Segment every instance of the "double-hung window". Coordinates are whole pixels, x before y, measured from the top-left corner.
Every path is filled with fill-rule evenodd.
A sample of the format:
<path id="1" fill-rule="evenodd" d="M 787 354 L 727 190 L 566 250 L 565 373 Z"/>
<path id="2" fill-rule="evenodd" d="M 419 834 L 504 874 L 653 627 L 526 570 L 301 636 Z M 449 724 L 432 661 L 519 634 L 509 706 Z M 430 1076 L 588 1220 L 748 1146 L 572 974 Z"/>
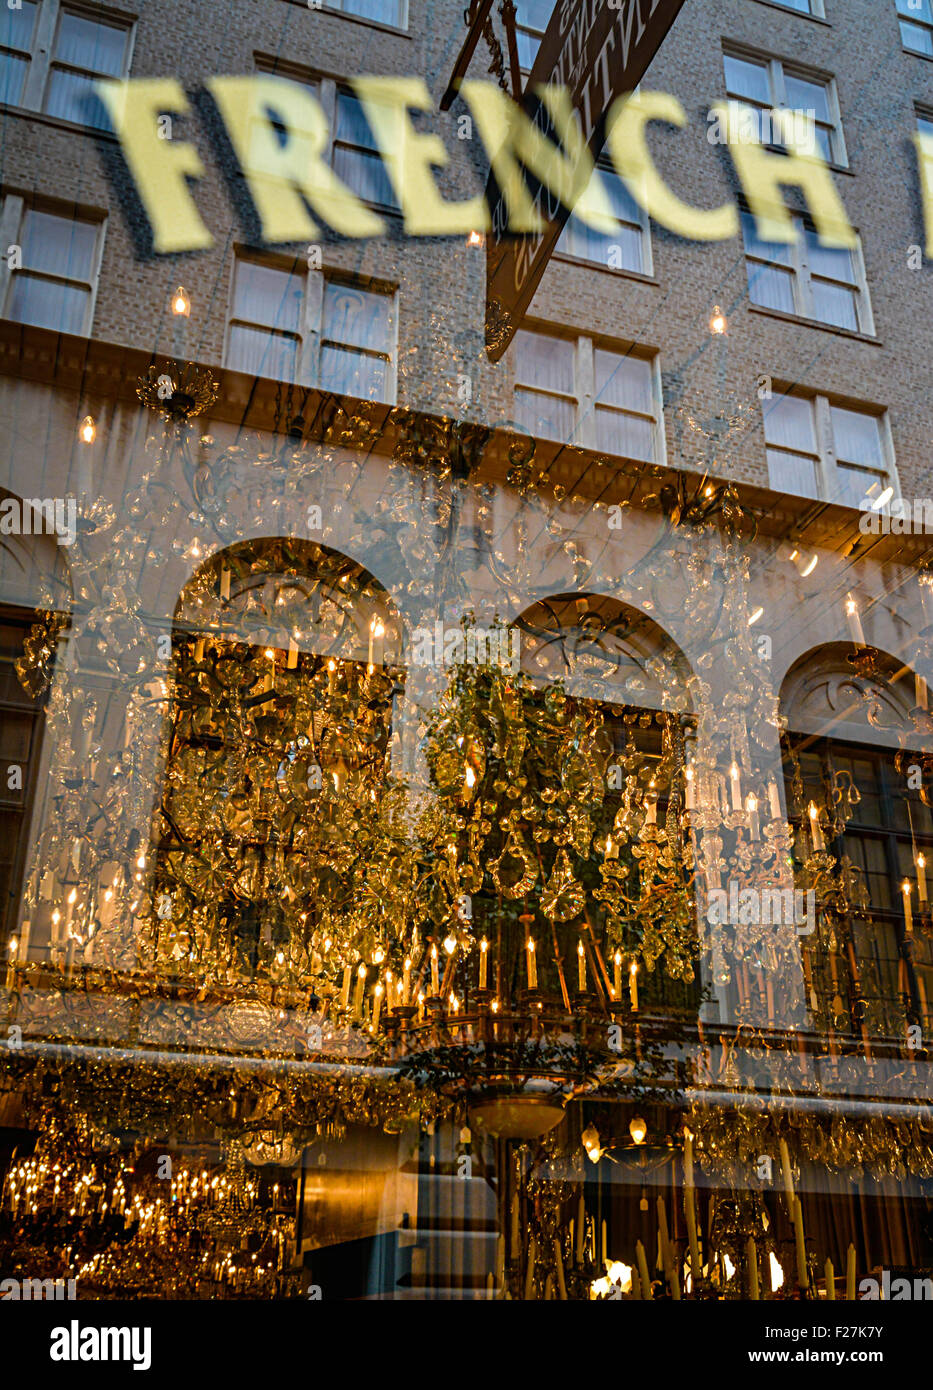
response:
<path id="1" fill-rule="evenodd" d="M 330 143 L 323 154 L 342 182 L 363 201 L 391 214 L 400 212 L 398 202 L 362 104 L 348 86 L 335 80 L 263 55 L 256 55 L 256 69 L 298 84 L 308 91 L 320 105 L 326 117 Z"/>
<path id="2" fill-rule="evenodd" d="M 603 234 L 573 214 L 567 222 L 557 243 L 556 254 L 613 269 L 650 275 L 652 271 L 651 243 L 648 217 L 644 210 L 632 196 L 621 179 L 608 164 L 600 162 L 593 177 L 601 181 L 618 224 L 616 231 Z M 579 202 L 585 202 L 588 194 L 584 191 Z"/>
<path id="3" fill-rule="evenodd" d="M 796 240 L 790 243 L 768 242 L 758 236 L 754 217 L 744 211 L 741 218 L 746 260 L 750 299 L 753 304 L 851 331 L 873 335 L 874 327 L 860 246 L 851 249 L 826 246 L 820 241 L 814 228 L 798 215 L 794 217 Z"/>
<path id="4" fill-rule="evenodd" d="M 554 7 L 554 0 L 516 0 L 516 36 L 520 70 L 526 78 L 531 71 Z"/>
<path id="5" fill-rule="evenodd" d="M 101 221 L 62 215 L 40 207 L 24 206 L 19 199 L 9 198 L 4 208 L 4 222 L 8 225 L 18 223 L 15 245 L 19 252 L 6 274 L 4 317 L 15 321 L 74 335 L 86 335 L 90 332 L 100 260 L 103 226 Z"/>
<path id="6" fill-rule="evenodd" d="M 902 44 L 906 50 L 933 58 L 933 5 L 930 0 L 896 0 Z"/>
<path id="7" fill-rule="evenodd" d="M 242 251 L 235 260 L 224 363 L 230 369 L 273 380 L 285 381 L 377 401 L 392 402 L 395 394 L 396 334 L 396 297 L 393 291 L 360 284 L 335 272 L 308 272 L 302 262 L 288 262 Z"/>
<path id="8" fill-rule="evenodd" d="M 28 0 L 23 0 L 20 8 L 10 8 L 4 3 L 0 9 L 0 102 L 6 105 L 20 106 L 24 104 L 27 81 L 29 75 L 38 8 L 38 4 Z"/>
<path id="9" fill-rule="evenodd" d="M 536 437 L 555 440 L 647 462 L 660 462 L 664 457 L 660 377 L 657 358 L 618 351 L 588 337 L 570 339 L 528 330 L 519 330 L 509 354 L 513 363 L 515 413 L 517 423 Z"/>
<path id="10" fill-rule="evenodd" d="M 857 508 L 866 503 L 884 505 L 883 498 L 893 481 L 893 451 L 885 415 L 835 404 L 825 396 L 807 397 L 785 393 L 763 402 L 764 429 L 770 486 L 777 491 L 838 503 Z"/>
<path id="11" fill-rule="evenodd" d="M 805 145 L 812 139 L 814 149 L 829 163 L 845 167 L 847 159 L 838 100 L 834 80 L 787 65 L 779 59 L 726 52 L 724 56 L 724 69 L 727 94 L 736 105 L 738 115 L 744 110 L 754 118 L 747 138 L 755 137 L 757 143 L 778 146 L 782 145 L 781 130 L 772 113 L 776 111 L 799 114 L 797 140 Z M 743 124 L 739 123 L 740 136 L 744 134 Z"/>
<path id="12" fill-rule="evenodd" d="M 0 7 L 0 102 L 20 106 L 89 127 L 109 130 L 109 118 L 93 87 L 96 80 L 125 78 L 129 70 L 132 32 L 130 23 L 105 12 L 64 4 L 59 0 L 23 0 L 19 8 Z"/>

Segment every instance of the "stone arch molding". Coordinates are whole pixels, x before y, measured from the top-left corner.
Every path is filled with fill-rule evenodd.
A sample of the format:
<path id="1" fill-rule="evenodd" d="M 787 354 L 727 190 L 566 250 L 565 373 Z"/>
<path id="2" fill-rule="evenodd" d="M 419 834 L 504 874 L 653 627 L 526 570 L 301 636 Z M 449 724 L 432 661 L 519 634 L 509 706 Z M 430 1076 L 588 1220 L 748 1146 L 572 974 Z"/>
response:
<path id="1" fill-rule="evenodd" d="M 531 677 L 546 681 L 561 679 L 568 693 L 577 697 L 682 713 L 692 712 L 690 668 L 682 652 L 664 630 L 647 615 L 610 596 L 588 593 L 562 593 L 534 602 L 513 621 L 521 636 L 521 666 Z"/>
<path id="2" fill-rule="evenodd" d="M 784 726 L 793 732 L 849 742 L 895 747 L 903 746 L 907 734 L 912 746 L 933 751 L 933 735 L 923 730 L 913 713 L 917 702 L 914 670 L 886 652 L 875 651 L 871 660 L 854 661 L 852 644 L 832 643 L 809 650 L 793 664 L 782 682 L 780 704 Z"/>

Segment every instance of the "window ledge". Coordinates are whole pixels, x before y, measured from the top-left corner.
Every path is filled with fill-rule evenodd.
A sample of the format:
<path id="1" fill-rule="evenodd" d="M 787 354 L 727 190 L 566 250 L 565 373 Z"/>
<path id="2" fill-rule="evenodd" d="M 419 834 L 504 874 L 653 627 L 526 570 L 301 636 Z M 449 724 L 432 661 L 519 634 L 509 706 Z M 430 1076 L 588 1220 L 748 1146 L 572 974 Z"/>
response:
<path id="1" fill-rule="evenodd" d="M 629 279 L 639 283 L 660 287 L 660 280 L 652 275 L 627 269 L 607 266 L 597 261 L 593 261 L 563 253 L 554 252 L 553 260 L 622 278 Z"/>
<path id="2" fill-rule="evenodd" d="M 776 0 L 757 0 L 757 2 L 796 19 L 808 20 L 828 28 L 833 28 L 832 22 L 823 17 L 794 10 L 787 6 L 776 2 Z"/>
<path id="3" fill-rule="evenodd" d="M 312 13 L 317 12 L 330 15 L 374 29 L 384 33 L 411 40 L 412 36 L 410 29 L 356 15 L 340 9 L 324 4 L 318 6 L 310 6 L 306 0 L 288 0 L 288 2 Z"/>
<path id="4" fill-rule="evenodd" d="M 114 132 L 74 122 L 40 111 L 18 106 L 0 104 L 0 113 L 37 121 L 42 124 L 67 132 L 80 134 L 97 139 L 103 139 L 112 143 L 118 143 L 118 137 Z"/>
<path id="5" fill-rule="evenodd" d="M 749 312 L 772 318 L 786 323 L 813 328 L 855 341 L 861 342 L 879 347 L 883 346 L 881 340 L 875 336 L 858 331 L 850 330 L 818 320 L 750 303 L 748 307 Z"/>
<path id="6" fill-rule="evenodd" d="M 924 61 L 933 62 L 933 55 L 922 53 L 905 47 L 901 49 L 904 54 L 913 58 L 918 58 Z"/>

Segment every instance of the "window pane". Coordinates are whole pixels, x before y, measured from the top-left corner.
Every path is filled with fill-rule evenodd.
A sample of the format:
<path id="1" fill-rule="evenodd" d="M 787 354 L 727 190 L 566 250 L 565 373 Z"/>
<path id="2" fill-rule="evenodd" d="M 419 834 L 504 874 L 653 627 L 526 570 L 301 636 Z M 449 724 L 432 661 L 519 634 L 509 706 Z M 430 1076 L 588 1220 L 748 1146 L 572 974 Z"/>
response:
<path id="1" fill-rule="evenodd" d="M 644 359 L 596 349 L 594 356 L 595 393 L 598 401 L 608 404 L 653 415 L 655 411 L 652 362 Z"/>
<path id="2" fill-rule="evenodd" d="M 880 473 L 852 467 L 840 464 L 837 468 L 831 496 L 828 500 L 856 508 L 867 498 L 879 496 L 886 476 Z"/>
<path id="3" fill-rule="evenodd" d="M 294 381 L 297 362 L 298 340 L 292 337 L 237 325 L 233 325 L 230 332 L 226 365 L 231 369 L 275 380 Z"/>
<path id="4" fill-rule="evenodd" d="M 339 7 L 347 13 L 374 20 L 397 27 L 401 25 L 400 7 L 396 0 L 341 0 Z"/>
<path id="5" fill-rule="evenodd" d="M 876 416 L 839 407 L 831 407 L 831 416 L 835 448 L 837 458 L 867 467 L 884 470 L 884 463 L 880 419 Z"/>
<path id="6" fill-rule="evenodd" d="M 794 277 L 791 271 L 779 269 L 749 261 L 748 266 L 749 294 L 751 302 L 768 308 L 789 313 L 795 313 Z"/>
<path id="7" fill-rule="evenodd" d="M 365 202 L 375 203 L 385 207 L 396 208 L 398 204 L 386 168 L 379 156 L 343 146 L 334 146 L 334 169 L 339 178 Z"/>
<path id="8" fill-rule="evenodd" d="M 534 436 L 567 442 L 575 429 L 575 410 L 573 402 L 545 395 L 518 387 L 515 393 L 516 420 Z"/>
<path id="9" fill-rule="evenodd" d="M 821 281 L 813 281 L 812 286 L 814 317 L 820 321 L 854 331 L 858 331 L 859 326 L 855 293 L 851 290 Z"/>
<path id="10" fill-rule="evenodd" d="M 744 245 L 747 253 L 763 260 L 789 267 L 793 265 L 793 244 L 789 243 L 766 241 L 757 235 L 755 218 L 751 215 L 743 212 L 741 219 Z"/>
<path id="11" fill-rule="evenodd" d="M 31 49 L 32 36 L 37 7 L 31 0 L 23 0 L 21 8 L 11 10 L 6 3 L 0 9 L 0 45 L 28 53 Z"/>
<path id="12" fill-rule="evenodd" d="M 655 422 L 597 406 L 595 411 L 596 421 L 596 447 L 610 453 L 651 462 L 655 455 L 654 443 L 655 435 Z"/>
<path id="13" fill-rule="evenodd" d="M 19 105 L 22 100 L 29 60 L 10 53 L 0 52 L 0 103 L 7 105 Z"/>
<path id="14" fill-rule="evenodd" d="M 933 57 L 933 31 L 902 22 L 900 26 L 902 40 L 904 47 L 914 52 Z"/>
<path id="15" fill-rule="evenodd" d="M 31 209 L 25 215 L 22 234 L 24 266 L 28 269 L 42 270 L 72 279 L 91 281 L 98 228 L 96 224 L 62 217 Z"/>
<path id="16" fill-rule="evenodd" d="M 304 289 L 303 278 L 295 273 L 247 261 L 238 261 L 236 269 L 232 316 L 259 325 L 299 333 L 301 324 L 301 308 Z"/>
<path id="17" fill-rule="evenodd" d="M 767 456 L 770 488 L 798 496 L 817 497 L 819 492 L 816 463 L 813 459 L 773 449 L 767 449 Z"/>
<path id="18" fill-rule="evenodd" d="M 805 232 L 807 254 L 812 274 L 842 282 L 853 286 L 857 283 L 852 253 L 848 249 L 827 246 L 820 241 L 815 231 L 808 228 Z"/>
<path id="19" fill-rule="evenodd" d="M 828 91 L 824 84 L 811 81 L 795 75 L 785 74 L 785 84 L 788 107 L 793 110 L 813 112 L 815 121 L 832 124 Z"/>
<path id="20" fill-rule="evenodd" d="M 355 146 L 377 151 L 377 146 L 368 123 L 361 103 L 355 96 L 343 91 L 338 91 L 337 98 L 335 139 Z"/>
<path id="21" fill-rule="evenodd" d="M 933 7 L 930 0 L 897 0 L 897 12 L 913 19 L 933 25 Z"/>
<path id="22" fill-rule="evenodd" d="M 62 12 L 53 60 L 94 73 L 116 77 L 123 75 L 127 36 L 126 29 L 102 23 L 74 14 Z"/>
<path id="23" fill-rule="evenodd" d="M 733 95 L 747 98 L 764 105 L 770 105 L 771 101 L 768 69 L 766 65 L 724 54 L 724 66 L 727 91 Z"/>
<path id="24" fill-rule="evenodd" d="M 571 216 L 562 233 L 557 246 L 557 252 L 598 263 L 608 268 L 624 269 L 639 272 L 644 271 L 643 235 L 638 208 L 622 181 L 614 172 L 599 168 L 598 173 L 610 202 L 613 212 L 619 219 L 619 229 L 610 235 L 604 235 L 585 224 L 579 217 Z M 584 192 L 581 202 L 588 196 Z"/>
<path id="25" fill-rule="evenodd" d="M 917 123 L 918 133 L 927 137 L 933 138 L 933 119 L 922 117 L 918 117 Z"/>
<path id="26" fill-rule="evenodd" d="M 574 376 L 574 344 L 567 340 L 527 331 L 521 330 L 515 335 L 513 347 L 515 377 L 516 381 L 572 396 L 575 395 Z"/>
<path id="27" fill-rule="evenodd" d="M 50 74 L 44 109 L 51 115 L 97 129 L 111 129 L 109 115 L 93 87 L 94 79 L 63 69 L 53 69 Z"/>
<path id="28" fill-rule="evenodd" d="M 331 346 L 324 346 L 321 355 L 321 387 L 326 390 L 379 401 L 387 401 L 388 363 L 382 359 Z"/>
<path id="29" fill-rule="evenodd" d="M 9 317 L 15 321 L 76 335 L 84 334 L 86 314 L 90 301 L 90 291 L 81 288 L 40 279 L 20 270 L 12 278 Z"/>
<path id="30" fill-rule="evenodd" d="M 763 404 L 763 412 L 766 441 L 784 449 L 816 455 L 817 451 L 815 432 L 813 406 L 811 401 L 805 398 L 787 395 Z"/>
<path id="31" fill-rule="evenodd" d="M 390 352 L 390 326 L 392 302 L 390 296 L 362 290 L 354 286 L 330 281 L 324 286 L 323 337 L 330 342 L 386 353 Z"/>

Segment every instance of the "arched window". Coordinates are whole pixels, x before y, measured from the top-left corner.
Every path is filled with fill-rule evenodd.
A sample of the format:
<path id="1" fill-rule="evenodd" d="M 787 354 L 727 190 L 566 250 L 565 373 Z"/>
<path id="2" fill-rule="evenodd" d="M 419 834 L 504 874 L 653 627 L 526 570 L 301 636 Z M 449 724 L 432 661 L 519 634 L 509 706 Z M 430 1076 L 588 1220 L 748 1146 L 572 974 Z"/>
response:
<path id="1" fill-rule="evenodd" d="M 930 896 L 933 891 L 933 816 L 927 766 L 929 761 L 925 687 L 908 667 L 879 651 L 853 663 L 851 646 L 833 643 L 805 656 L 790 670 L 782 688 L 785 773 L 788 813 L 794 827 L 797 879 L 806 874 L 805 861 L 822 852 L 832 866 L 824 877 L 826 910 L 819 913 L 816 931 L 801 938 L 805 982 L 812 1023 L 830 1034 L 903 1041 L 911 1025 L 928 1026 L 933 1006 L 933 923 L 930 916 Z"/>
<path id="2" fill-rule="evenodd" d="M 357 847 L 353 841 L 376 802 L 389 759 L 393 703 L 401 689 L 400 622 L 387 593 L 367 571 L 345 557 L 311 542 L 278 539 L 246 543 L 217 554 L 192 577 L 179 599 L 174 628 L 166 775 L 156 818 L 156 857 L 149 922 L 149 952 L 159 970 L 221 984 L 249 978 L 306 987 L 327 948 L 328 932 L 316 891 L 326 877 L 328 903 L 340 902 L 334 884 Z"/>
<path id="3" fill-rule="evenodd" d="M 39 782 L 45 699 L 52 672 L 58 627 L 65 625 L 71 605 L 70 575 L 60 547 L 50 534 L 17 534 L 0 529 L 0 946 L 6 946 L 18 923 L 20 900 L 29 857 L 30 835 Z M 35 669 L 20 676 L 18 666 L 27 646 L 38 654 L 48 652 Z M 31 934 L 27 926 L 16 941 L 16 957 L 27 960 Z M 16 502 L 11 515 L 21 516 L 22 503 L 0 489 L 0 497 Z M 36 939 L 43 924 L 31 923 Z"/>
<path id="4" fill-rule="evenodd" d="M 522 668 L 543 688 L 559 679 L 567 693 L 599 718 L 613 745 L 608 760 L 607 798 L 615 843 L 610 849 L 626 872 L 619 881 L 624 898 L 621 952 L 626 961 L 641 954 L 637 991 L 641 1008 L 695 1013 L 698 1001 L 698 943 L 690 877 L 691 847 L 683 815 L 686 766 L 691 762 L 695 725 L 688 686 L 690 670 L 681 652 L 652 619 L 611 598 L 595 594 L 561 594 L 538 602 L 519 617 Z M 640 811 L 646 806 L 658 836 L 656 861 L 643 852 Z M 657 949 L 652 968 L 643 968 Z"/>

